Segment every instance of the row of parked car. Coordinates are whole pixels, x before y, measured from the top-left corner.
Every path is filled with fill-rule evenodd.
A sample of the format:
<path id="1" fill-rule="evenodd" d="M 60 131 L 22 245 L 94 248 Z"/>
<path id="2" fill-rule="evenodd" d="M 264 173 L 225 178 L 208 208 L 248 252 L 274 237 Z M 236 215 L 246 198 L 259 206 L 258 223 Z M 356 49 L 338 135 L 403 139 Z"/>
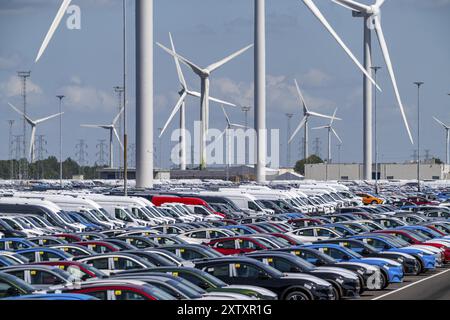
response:
<path id="1" fill-rule="evenodd" d="M 32 192 L 25 190 L 2 190 L 0 200 L 0 299 L 139 300 L 275 300 L 322 300 L 357 299 L 365 291 L 384 290 L 394 283 L 402 282 L 406 275 L 418 275 L 443 266 L 450 260 L 450 231 L 449 210 L 438 202 L 423 206 L 394 206 L 387 195 L 379 195 L 380 203 L 363 205 L 365 189 L 336 184 L 286 184 L 275 186 L 246 185 L 208 188 L 174 188 L 166 190 L 132 191 L 126 198 L 117 191 L 68 190 Z"/>

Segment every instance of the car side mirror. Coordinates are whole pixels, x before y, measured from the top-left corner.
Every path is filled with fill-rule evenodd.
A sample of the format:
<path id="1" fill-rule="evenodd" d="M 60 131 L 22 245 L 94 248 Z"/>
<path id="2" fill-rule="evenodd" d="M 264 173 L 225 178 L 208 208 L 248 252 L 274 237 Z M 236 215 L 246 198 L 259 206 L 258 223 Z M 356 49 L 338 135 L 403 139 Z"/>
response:
<path id="1" fill-rule="evenodd" d="M 258 279 L 262 280 L 266 280 L 270 279 L 270 276 L 268 274 L 264 272 L 260 272 L 258 278 Z"/>

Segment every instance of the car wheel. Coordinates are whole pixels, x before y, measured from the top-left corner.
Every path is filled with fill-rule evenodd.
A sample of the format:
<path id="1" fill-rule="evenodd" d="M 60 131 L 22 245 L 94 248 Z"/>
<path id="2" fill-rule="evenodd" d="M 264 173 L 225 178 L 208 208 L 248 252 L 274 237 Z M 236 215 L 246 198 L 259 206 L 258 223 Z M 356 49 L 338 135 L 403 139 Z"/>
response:
<path id="1" fill-rule="evenodd" d="M 285 295 L 285 300 L 310 300 L 308 296 L 304 293 L 300 291 L 292 291 Z"/>
<path id="2" fill-rule="evenodd" d="M 333 284 L 333 288 L 332 288 L 334 299 L 331 300 L 341 300 L 340 292 L 339 292 L 338 288 L 336 288 Z"/>
<path id="3" fill-rule="evenodd" d="M 381 272 L 381 290 L 383 290 L 387 288 L 389 284 L 387 275 L 383 272 Z"/>

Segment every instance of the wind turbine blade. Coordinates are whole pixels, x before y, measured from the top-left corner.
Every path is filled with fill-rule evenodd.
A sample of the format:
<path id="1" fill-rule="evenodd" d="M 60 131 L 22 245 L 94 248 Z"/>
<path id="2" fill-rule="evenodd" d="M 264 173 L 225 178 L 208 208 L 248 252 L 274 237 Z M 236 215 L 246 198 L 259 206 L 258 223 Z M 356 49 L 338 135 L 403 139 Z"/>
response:
<path id="1" fill-rule="evenodd" d="M 233 127 L 243 129 L 247 129 L 249 128 L 243 125 L 231 123 L 230 125 Z"/>
<path id="2" fill-rule="evenodd" d="M 299 95 L 300 101 L 302 104 L 306 114 L 308 111 L 308 110 L 304 97 L 296 79 L 294 79 L 295 84 L 298 95 Z"/>
<path id="3" fill-rule="evenodd" d="M 217 137 L 217 140 L 220 140 L 225 134 L 228 129 L 228 125 L 223 132 Z"/>
<path id="4" fill-rule="evenodd" d="M 346 8 L 351 10 L 356 11 L 363 13 L 366 13 L 370 11 L 371 9 L 370 7 L 364 4 L 359 3 L 352 0 L 332 0 L 333 2 Z"/>
<path id="5" fill-rule="evenodd" d="M 47 118 L 44 118 L 40 119 L 35 121 L 36 124 L 39 124 L 46 121 L 56 117 L 60 116 L 64 114 L 64 112 L 56 114 L 46 117 Z"/>
<path id="6" fill-rule="evenodd" d="M 60 23 L 66 11 L 72 0 L 64 0 L 55 17 L 50 27 L 38 52 L 37 56 L 35 60 L 35 63 L 37 63 L 45 51 L 54 34 Z"/>
<path id="7" fill-rule="evenodd" d="M 223 106 L 222 104 L 221 107 L 221 108 L 223 112 L 226 119 L 227 124 L 230 125 L 231 125 L 231 122 L 228 116 L 224 107 Z"/>
<path id="8" fill-rule="evenodd" d="M 35 161 L 32 158 L 34 152 L 35 138 L 36 130 L 36 126 L 34 125 L 33 124 L 32 128 L 30 140 L 30 144 L 29 155 L 31 162 Z"/>
<path id="9" fill-rule="evenodd" d="M 341 139 L 337 133 L 334 128 L 331 128 L 332 131 L 341 144 L 343 143 Z"/>
<path id="10" fill-rule="evenodd" d="M 80 125 L 80 127 L 91 128 L 104 128 L 104 126 L 102 125 L 91 125 L 84 124 Z"/>
<path id="11" fill-rule="evenodd" d="M 391 60 L 389 52 L 384 35 L 381 25 L 380 17 L 376 16 L 374 19 L 376 32 L 382 52 L 386 63 L 387 67 L 394 89 L 396 97 L 402 116 L 404 123 L 408 133 L 409 138 L 412 144 L 414 144 L 414 140 L 408 123 L 403 105 L 398 88 L 396 79 Z"/>
<path id="12" fill-rule="evenodd" d="M 31 125 L 34 125 L 34 121 L 27 116 L 20 110 L 10 103 L 8 103 L 9 106 L 18 113 L 25 118 L 27 122 Z"/>
<path id="13" fill-rule="evenodd" d="M 219 99 L 213 97 L 209 97 L 209 100 L 217 103 L 233 107 L 237 107 L 236 105 Z M 201 94 L 200 93 L 195 91 L 190 91 L 190 90 L 186 92 L 191 96 L 197 97 L 200 98 L 201 96 Z"/>
<path id="14" fill-rule="evenodd" d="M 124 147 L 120 138 L 116 129 L 117 128 L 112 128 L 114 134 L 122 150 L 124 150 Z"/>
<path id="15" fill-rule="evenodd" d="M 318 127 L 310 128 L 313 130 L 318 130 L 327 129 L 330 127 L 326 126 L 320 126 L 322 127 Z"/>
<path id="16" fill-rule="evenodd" d="M 336 119 L 336 116 L 338 109 L 336 108 L 333 115 L 333 118 L 331 120 L 330 125 L 331 127 Z"/>
<path id="17" fill-rule="evenodd" d="M 183 93 L 172 111 L 172 112 L 166 123 L 161 132 L 159 136 L 160 139 L 162 135 L 163 135 L 169 125 L 181 107 L 188 93 L 184 92 Z"/>
<path id="18" fill-rule="evenodd" d="M 167 48 L 163 45 L 159 43 L 157 43 L 158 46 L 171 55 L 175 58 L 176 58 L 183 63 L 191 68 L 194 72 L 195 73 L 199 75 L 203 75 L 204 73 L 203 69 L 199 67 L 187 59 L 183 57 L 178 54 Z"/>
<path id="19" fill-rule="evenodd" d="M 373 79 L 371 75 L 362 65 L 340 37 L 331 26 L 317 7 L 312 0 L 302 0 L 305 4 L 330 33 L 333 37 L 344 50 L 351 59 L 363 73 L 376 87 L 379 91 L 383 91 Z"/>
<path id="20" fill-rule="evenodd" d="M 313 112 L 309 112 L 309 115 L 322 118 L 328 119 L 332 119 L 341 121 L 342 119 L 330 116 L 324 115 L 319 113 Z"/>
<path id="21" fill-rule="evenodd" d="M 176 63 L 176 68 L 179 80 L 184 89 L 187 89 L 187 85 L 181 68 L 179 61 L 177 57 L 174 57 L 175 65 Z M 176 53 L 176 51 L 173 39 L 171 33 L 169 33 L 170 42 L 171 42 L 172 51 L 175 53 Z"/>
<path id="22" fill-rule="evenodd" d="M 120 118 L 120 117 L 124 110 L 124 108 L 123 106 L 117 115 L 113 120 L 112 125 L 115 126 L 117 122 Z"/>
<path id="23" fill-rule="evenodd" d="M 289 140 L 288 144 L 289 143 L 293 142 L 292 141 L 300 130 L 305 126 L 306 122 L 307 122 L 308 116 L 305 116 L 296 129 Z"/>
<path id="24" fill-rule="evenodd" d="M 385 0 L 377 0 L 375 4 L 375 7 L 379 8 L 384 4 Z"/>
<path id="25" fill-rule="evenodd" d="M 450 129 L 450 127 L 445 124 L 435 117 L 432 118 L 442 126 L 447 129 Z"/>
<path id="26" fill-rule="evenodd" d="M 249 49 L 253 47 L 253 44 L 250 45 L 234 53 L 218 62 L 211 65 L 206 68 L 209 72 L 212 72 L 216 70 L 233 59 L 240 55 Z"/>

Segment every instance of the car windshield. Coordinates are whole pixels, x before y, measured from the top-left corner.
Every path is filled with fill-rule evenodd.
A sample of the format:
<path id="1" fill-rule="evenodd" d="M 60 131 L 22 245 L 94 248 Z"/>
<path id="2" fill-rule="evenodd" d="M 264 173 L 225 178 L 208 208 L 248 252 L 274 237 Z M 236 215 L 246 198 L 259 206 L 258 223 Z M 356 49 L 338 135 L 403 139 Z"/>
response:
<path id="1" fill-rule="evenodd" d="M 89 213 L 95 217 L 99 220 L 104 222 L 108 222 L 108 219 L 100 212 L 95 209 L 91 209 L 90 211 L 89 209 Z"/>
<path id="2" fill-rule="evenodd" d="M 67 213 L 63 211 L 60 211 L 57 213 L 58 215 L 64 222 L 72 224 L 72 223 L 76 223 L 75 222 Z"/>

